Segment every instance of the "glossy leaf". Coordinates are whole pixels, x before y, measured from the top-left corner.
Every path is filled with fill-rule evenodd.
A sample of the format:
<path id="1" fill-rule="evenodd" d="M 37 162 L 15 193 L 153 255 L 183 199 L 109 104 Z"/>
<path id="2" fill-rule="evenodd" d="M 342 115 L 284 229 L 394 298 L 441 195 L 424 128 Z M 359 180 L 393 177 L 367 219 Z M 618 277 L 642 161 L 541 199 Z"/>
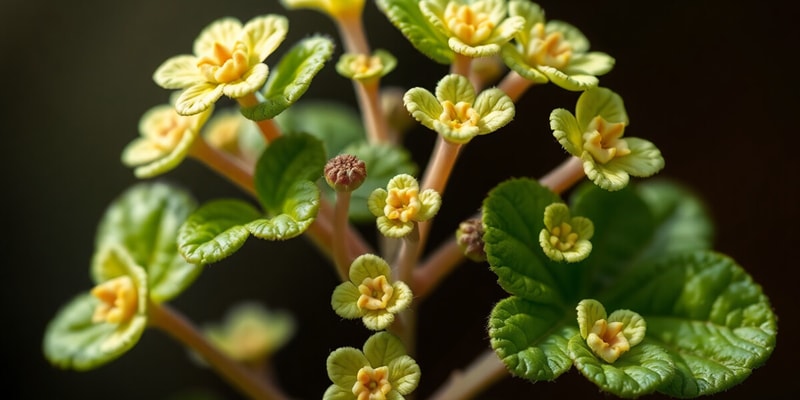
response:
<path id="1" fill-rule="evenodd" d="M 190 285 L 202 270 L 201 266 L 184 259 L 178 251 L 177 238 L 180 227 L 196 206 L 195 200 L 185 191 L 163 183 L 140 183 L 128 189 L 108 207 L 99 225 L 96 237 L 96 247 L 99 249 L 111 244 L 116 244 L 126 249 L 136 263 L 146 270 L 151 300 L 158 302 L 166 301 L 175 297 Z M 96 281 L 100 281 L 94 271 Z"/>
<path id="2" fill-rule="evenodd" d="M 777 323 L 768 299 L 748 274 L 729 257 L 708 250 L 681 254 L 630 275 L 620 285 L 606 304 L 623 305 L 640 313 L 646 319 L 648 328 L 646 340 L 666 348 L 678 367 L 676 376 L 669 385 L 659 390 L 674 397 L 692 397 L 720 392 L 740 383 L 752 370 L 765 362 L 775 347 Z"/>
<path id="3" fill-rule="evenodd" d="M 419 9 L 419 0 L 377 0 L 376 3 L 379 8 L 402 33 L 418 51 L 440 64 L 450 64 L 454 57 L 454 53 L 448 45 L 448 38 L 433 26 L 429 22 Z"/>
<path id="4" fill-rule="evenodd" d="M 552 261 L 545 256 L 539 244 L 539 235 L 544 226 L 543 218 L 545 208 L 552 203 L 561 202 L 559 197 L 533 180 L 525 179 L 513 179 L 500 184 L 491 191 L 483 206 L 483 216 L 485 249 L 491 270 L 498 275 L 498 283 L 509 293 L 532 300 L 552 304 L 562 304 L 563 298 L 562 288 L 567 286 L 572 278 L 568 277 L 574 270 Z"/>
<path id="5" fill-rule="evenodd" d="M 188 261 L 200 264 L 207 264 L 217 262 L 236 252 L 244 243 L 250 234 L 244 225 L 263 216 L 260 211 L 248 203 L 234 199 L 220 199 L 204 204 L 190 216 L 179 231 L 178 242 L 180 252 Z"/>
<path id="6" fill-rule="evenodd" d="M 595 384 L 602 390 L 623 398 L 633 398 L 654 392 L 661 386 L 672 378 L 675 370 L 674 362 L 667 352 L 661 346 L 645 343 L 635 346 L 612 364 L 599 360 L 580 336 L 575 336 L 569 341 L 568 346 L 571 357 L 575 360 L 575 366 L 585 377 Z"/>
<path id="7" fill-rule="evenodd" d="M 330 58 L 333 52 L 334 44 L 330 38 L 322 36 L 313 36 L 301 40 L 290 50 L 272 70 L 262 90 L 265 99 L 256 106 L 241 109 L 242 114 L 250 120 L 263 120 L 273 118 L 295 103 L 306 91 L 310 85 L 312 80 Z"/>
<path id="8" fill-rule="evenodd" d="M 569 356 L 567 345 L 570 338 L 579 334 L 574 318 L 570 319 L 564 316 L 574 312 L 559 306 L 527 300 L 514 296 L 499 302 L 492 311 L 489 321 L 489 332 L 492 347 L 513 375 L 533 381 L 552 381 L 572 367 L 572 360 Z"/>

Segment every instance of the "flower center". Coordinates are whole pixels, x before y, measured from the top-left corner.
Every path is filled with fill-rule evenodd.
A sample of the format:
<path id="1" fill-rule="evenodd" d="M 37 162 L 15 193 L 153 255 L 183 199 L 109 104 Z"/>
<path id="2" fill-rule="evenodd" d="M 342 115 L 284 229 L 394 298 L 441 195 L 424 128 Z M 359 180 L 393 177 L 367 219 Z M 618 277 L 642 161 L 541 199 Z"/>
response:
<path id="1" fill-rule="evenodd" d="M 399 220 L 404 223 L 407 222 L 416 216 L 421 207 L 421 204 L 418 197 L 418 189 L 414 188 L 408 188 L 398 189 L 394 188 L 389 190 L 384 209 L 384 213 L 386 217 L 392 220 Z"/>
<path id="2" fill-rule="evenodd" d="M 604 319 L 600 319 L 595 322 L 586 340 L 590 348 L 599 356 L 608 363 L 612 363 L 624 353 L 630 350 L 630 344 L 622 331 L 624 326 L 623 322 L 613 322 L 609 323 Z"/>
<path id="3" fill-rule="evenodd" d="M 531 64 L 549 66 L 557 69 L 561 69 L 569 63 L 572 55 L 572 45 L 564 39 L 561 32 L 546 33 L 544 24 L 540 22 L 534 25 L 531 34 L 531 39 L 528 44 L 527 53 Z"/>
<path id="4" fill-rule="evenodd" d="M 189 130 L 190 118 L 181 116 L 172 109 L 160 118 L 157 122 L 154 128 L 148 136 L 155 147 L 163 151 L 170 151 L 175 148 L 182 138 L 188 128 Z"/>
<path id="5" fill-rule="evenodd" d="M 550 231 L 551 235 L 549 239 L 551 245 L 560 251 L 568 251 L 574 246 L 578 239 L 578 234 L 572 231 L 572 226 L 566 222 L 562 222 L 560 225 L 555 227 Z"/>
<path id="6" fill-rule="evenodd" d="M 209 82 L 214 83 L 229 83 L 239 79 L 249 70 L 249 64 L 248 59 L 249 52 L 247 47 L 244 43 L 237 41 L 232 50 L 222 44 L 215 42 L 213 47 L 212 54 L 204 56 L 198 61 L 197 66 Z"/>
<path id="7" fill-rule="evenodd" d="M 360 309 L 375 310 L 381 310 L 386 308 L 393 294 L 394 289 L 383 274 L 375 278 L 365 278 L 358 288 L 361 295 L 357 301 L 357 305 Z"/>
<path id="8" fill-rule="evenodd" d="M 609 123 L 599 116 L 592 120 L 583 136 L 584 142 L 584 150 L 588 151 L 593 157 L 597 161 L 604 164 L 616 157 L 620 157 L 631 153 L 626 141 L 621 138 L 624 132 L 625 123 Z"/>
<path id="9" fill-rule="evenodd" d="M 472 103 L 460 102 L 454 104 L 448 100 L 446 100 L 440 104 L 442 104 L 443 110 L 439 117 L 439 121 L 449 125 L 451 128 L 458 129 L 464 126 L 474 127 L 479 123 L 480 115 L 472 107 Z"/>
<path id="10" fill-rule="evenodd" d="M 469 5 L 460 5 L 455 2 L 448 3 L 444 13 L 444 20 L 450 32 L 463 42 L 468 45 L 472 46 L 481 43 L 491 36 L 495 26 L 491 20 L 488 13 L 476 10 L 484 6 L 483 1 L 479 1 Z"/>
<path id="11" fill-rule="evenodd" d="M 127 322 L 135 314 L 138 304 L 138 297 L 137 290 L 132 279 L 128 276 L 121 276 L 100 284 L 94 287 L 90 293 L 101 301 L 95 308 L 92 318 L 93 323 L 105 322 L 117 324 Z"/>
<path id="12" fill-rule="evenodd" d="M 383 65 L 380 58 L 376 56 L 370 56 L 363 54 L 359 54 L 350 62 L 349 67 L 351 71 L 353 71 L 354 76 L 370 76 L 378 74 L 383 70 Z"/>
<path id="13" fill-rule="evenodd" d="M 357 400 L 385 400 L 387 394 L 393 389 L 388 380 L 389 374 L 388 367 L 385 366 L 374 369 L 366 366 L 360 369 L 357 374 L 357 379 L 352 389 L 353 394 L 356 396 Z"/>

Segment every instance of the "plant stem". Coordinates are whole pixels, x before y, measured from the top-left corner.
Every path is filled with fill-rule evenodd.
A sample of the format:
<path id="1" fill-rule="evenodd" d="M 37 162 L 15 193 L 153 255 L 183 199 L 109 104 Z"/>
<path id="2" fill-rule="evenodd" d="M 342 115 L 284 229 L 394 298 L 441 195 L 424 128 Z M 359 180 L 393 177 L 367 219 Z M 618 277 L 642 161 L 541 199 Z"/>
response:
<path id="1" fill-rule="evenodd" d="M 349 236 L 347 231 L 348 227 L 348 215 L 351 196 L 351 192 L 347 191 L 337 191 L 333 222 L 333 232 L 332 236 L 333 256 L 334 261 L 341 280 L 346 282 L 349 278 L 349 267 L 351 263 L 350 254 L 347 237 Z"/>
<path id="2" fill-rule="evenodd" d="M 380 101 L 379 84 L 379 79 L 368 82 L 362 82 L 357 80 L 353 80 L 353 84 L 357 97 L 362 116 L 364 126 L 367 133 L 368 139 L 371 144 L 389 143 L 388 124 L 383 112 Z"/>
<path id="3" fill-rule="evenodd" d="M 456 53 L 452 64 L 450 68 L 450 73 L 455 74 L 459 74 L 465 77 L 470 77 L 471 73 L 471 66 L 472 58 L 461 54 Z"/>
<path id="4" fill-rule="evenodd" d="M 452 270 L 465 260 L 462 250 L 454 238 L 453 240 L 447 240 L 443 245 L 439 246 L 435 252 L 417 268 L 413 272 L 413 279 L 410 283 L 415 297 L 415 301 L 420 301 L 426 297 Z"/>
<path id="5" fill-rule="evenodd" d="M 370 54 L 370 49 L 364 31 L 362 16 L 360 13 L 358 15 L 344 16 L 335 20 L 339 33 L 339 35 L 343 41 L 345 52 L 355 54 Z"/>
<path id="6" fill-rule="evenodd" d="M 467 368 L 466 370 L 453 372 L 447 382 L 443 385 L 434 393 L 430 399 L 435 400 L 457 400 L 471 398 L 485 389 L 508 375 L 506 367 L 493 350 L 487 350 L 476 358 Z"/>
<path id="7" fill-rule="evenodd" d="M 434 149 L 429 162 L 426 168 L 422 181 L 421 190 L 430 189 L 434 190 L 443 196 L 446 185 L 454 166 L 462 145 L 449 142 L 439 135 Z M 420 247 L 423 248 L 427 239 L 427 234 L 430 229 L 432 221 L 431 220 L 419 223 L 420 235 Z"/>
<path id="8" fill-rule="evenodd" d="M 541 184 L 557 194 L 561 194 L 581 180 L 585 175 L 583 167 L 583 163 L 580 158 L 572 156 L 566 160 L 539 180 Z"/>
<path id="9" fill-rule="evenodd" d="M 511 69 L 497 86 L 502 90 L 516 103 L 522 95 L 533 85 L 533 81 L 528 80 Z"/>
<path id="10" fill-rule="evenodd" d="M 411 286 L 413 281 L 413 274 L 416 264 L 420 241 L 419 230 L 419 224 L 415 222 L 415 225 L 411 232 L 403 238 L 397 259 L 396 269 L 394 270 L 396 279 L 405 283 Z M 408 353 L 413 355 L 415 347 L 416 323 L 416 314 L 415 305 L 412 303 L 409 308 L 401 312 L 399 316 L 402 322 L 400 335 Z"/>
<path id="11" fill-rule="evenodd" d="M 253 172 L 250 166 L 245 165 L 240 161 L 232 157 L 218 149 L 209 145 L 205 139 L 199 134 L 189 151 L 189 155 L 201 162 L 219 174 L 226 178 L 251 195 L 256 196 L 256 192 L 253 180 Z"/>
<path id="12" fill-rule="evenodd" d="M 263 136 L 267 143 L 271 143 L 276 139 L 281 136 L 281 131 L 275 123 L 273 119 L 265 119 L 263 120 L 254 121 L 258 126 Z M 245 96 L 236 99 L 241 108 L 244 108 L 252 107 L 260 103 L 254 92 Z"/>
<path id="13" fill-rule="evenodd" d="M 272 399 L 289 399 L 286 395 L 282 393 L 270 382 L 259 377 L 243 365 L 231 359 L 214 346 L 182 315 L 165 304 L 158 304 L 150 302 L 148 320 L 151 325 L 164 331 L 196 352 L 232 385 L 250 398 L 267 400 Z"/>

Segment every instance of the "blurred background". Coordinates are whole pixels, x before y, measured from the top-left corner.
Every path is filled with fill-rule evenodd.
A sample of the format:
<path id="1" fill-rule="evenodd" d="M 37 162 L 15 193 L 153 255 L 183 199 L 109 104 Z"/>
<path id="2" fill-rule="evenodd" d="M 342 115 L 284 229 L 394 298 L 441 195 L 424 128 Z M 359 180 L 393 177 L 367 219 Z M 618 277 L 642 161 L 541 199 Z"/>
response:
<path id="1" fill-rule="evenodd" d="M 257 15 L 276 12 L 290 17 L 289 38 L 266 62 L 273 65 L 296 40 L 316 32 L 336 34 L 332 21 L 312 11 L 286 11 L 274 0 L 188 0 L 117 2 L 90 0 L 78 2 L 4 0 L 0 5 L 0 72 L 5 100 L 0 110 L 5 153 L 2 159 L 4 217 L 2 310 L 7 316 L 2 325 L 3 397 L 25 399 L 58 398 L 191 398 L 201 393 L 234 400 L 240 396 L 209 370 L 196 366 L 181 347 L 160 331 L 147 330 L 135 349 L 100 369 L 83 373 L 53 369 L 42 356 L 41 343 L 46 324 L 71 297 L 90 288 L 88 268 L 93 249 L 94 230 L 108 203 L 137 180 L 119 161 L 120 152 L 137 134 L 138 119 L 149 107 L 168 101 L 168 93 L 154 84 L 150 76 L 167 57 L 191 52 L 193 39 L 209 22 L 226 15 L 245 21 Z M 548 18 L 568 21 L 583 31 L 595 49 L 616 57 L 616 67 L 600 81 L 623 96 L 633 125 L 625 133 L 653 141 L 663 152 L 667 166 L 659 175 L 684 182 L 705 200 L 717 225 L 715 248 L 737 260 L 762 286 L 779 316 L 778 347 L 769 360 L 742 384 L 714 399 L 776 398 L 789 396 L 797 352 L 791 343 L 800 335 L 797 319 L 797 268 L 798 180 L 797 98 L 795 16 L 785 1 L 769 0 L 741 5 L 715 0 L 658 2 L 542 0 Z M 258 300 L 272 308 L 292 311 L 299 323 L 296 337 L 275 358 L 276 375 L 288 394 L 299 399 L 318 399 L 329 384 L 323 363 L 329 352 L 339 346 L 361 346 L 368 333 L 358 321 L 341 321 L 329 308 L 329 297 L 337 277 L 304 238 L 278 244 L 251 239 L 235 257 L 207 267 L 195 284 L 171 304 L 200 325 L 221 319 L 229 306 L 243 300 Z M 444 198 L 444 207 L 432 232 L 432 245 L 451 236 L 457 221 L 474 213 L 490 188 L 509 176 L 540 177 L 565 157 L 550 133 L 547 116 L 555 107 L 573 108 L 578 95 L 547 84 L 529 91 L 519 103 L 516 119 L 501 133 L 478 138 L 465 148 Z M 426 398 L 449 374 L 489 347 L 485 320 L 494 303 L 506 296 L 484 264 L 463 264 L 421 307 L 418 361 L 424 374 L 417 398 Z M 385 84 L 421 86 L 431 90 L 448 69 L 417 54 L 369 0 L 365 17 L 372 47 L 390 49 L 399 59 L 398 68 L 384 80 Z M 480 395 L 481 400 L 558 395 L 605 397 L 573 369 L 553 383 L 532 383 L 509 377 Z M 201 202 L 220 197 L 243 197 L 237 189 L 191 159 L 161 179 L 185 186 Z M 304 98 L 336 99 L 355 105 L 351 84 L 336 74 L 331 62 L 318 76 Z M 405 138 L 420 168 L 426 164 L 435 135 L 417 128 Z M 457 336 L 436 335 L 443 329 L 453 329 Z"/>

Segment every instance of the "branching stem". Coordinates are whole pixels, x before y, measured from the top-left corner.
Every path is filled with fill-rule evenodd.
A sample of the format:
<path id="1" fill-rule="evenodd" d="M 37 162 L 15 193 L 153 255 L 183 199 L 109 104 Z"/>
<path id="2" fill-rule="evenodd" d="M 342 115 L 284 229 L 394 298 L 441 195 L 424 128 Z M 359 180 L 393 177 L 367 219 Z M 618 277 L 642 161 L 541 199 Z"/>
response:
<path id="1" fill-rule="evenodd" d="M 333 222 L 333 233 L 332 237 L 333 241 L 333 258 L 341 280 L 346 282 L 349 278 L 349 267 L 352 261 L 350 257 L 348 238 L 348 215 L 351 196 L 351 192 L 347 191 L 337 191 Z"/>
<path id="2" fill-rule="evenodd" d="M 197 353 L 207 362 L 225 379 L 244 394 L 253 399 L 267 400 L 289 399 L 286 395 L 281 392 L 269 381 L 258 376 L 250 369 L 230 358 L 215 347 L 182 315 L 165 304 L 158 304 L 150 302 L 148 319 L 151 325 L 162 330 Z"/>
<path id="3" fill-rule="evenodd" d="M 533 85 L 533 81 L 528 80 L 511 69 L 497 86 L 506 93 L 510 97 L 512 101 L 516 103 L 527 90 Z"/>
<path id="4" fill-rule="evenodd" d="M 433 394 L 430 399 L 435 400 L 456 400 L 472 398 L 485 389 L 508 375 L 506 367 L 498 357 L 495 352 L 491 350 L 487 350 L 479 356 L 463 371 L 454 371 L 446 383 Z"/>

